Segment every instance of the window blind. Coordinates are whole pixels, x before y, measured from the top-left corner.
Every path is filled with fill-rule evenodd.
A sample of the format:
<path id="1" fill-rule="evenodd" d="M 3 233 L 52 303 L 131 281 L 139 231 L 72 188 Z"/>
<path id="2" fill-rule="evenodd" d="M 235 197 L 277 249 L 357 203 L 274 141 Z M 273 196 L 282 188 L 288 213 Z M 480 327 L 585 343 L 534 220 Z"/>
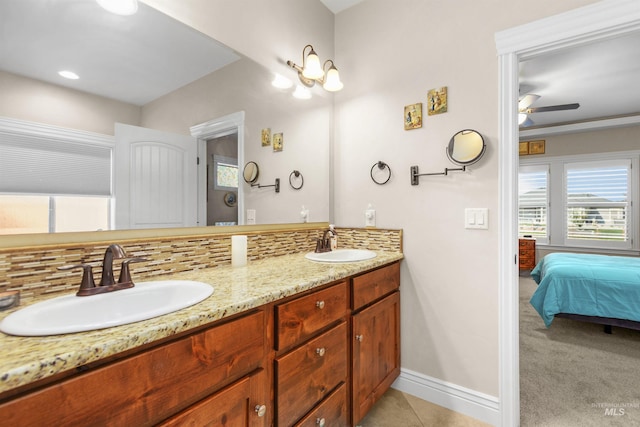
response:
<path id="1" fill-rule="evenodd" d="M 104 146 L 80 143 L 63 139 L 32 135 L 0 132 L 0 192 L 11 193 L 82 195 L 111 196 L 111 184 L 111 172 L 112 148 Z"/>
<path id="2" fill-rule="evenodd" d="M 630 173 L 631 162 L 629 158 L 616 161 L 609 161 L 582 163 L 573 163 L 565 165 L 566 183 L 566 213 L 567 239 L 598 240 L 625 242 L 629 239 L 627 223 L 629 203 Z"/>
<path id="3" fill-rule="evenodd" d="M 548 238 L 548 181 L 549 170 L 548 165 L 538 165 L 534 166 L 524 166 L 520 168 L 518 188 L 519 192 L 518 227 L 519 235 L 530 235 L 540 239 L 544 239 Z"/>

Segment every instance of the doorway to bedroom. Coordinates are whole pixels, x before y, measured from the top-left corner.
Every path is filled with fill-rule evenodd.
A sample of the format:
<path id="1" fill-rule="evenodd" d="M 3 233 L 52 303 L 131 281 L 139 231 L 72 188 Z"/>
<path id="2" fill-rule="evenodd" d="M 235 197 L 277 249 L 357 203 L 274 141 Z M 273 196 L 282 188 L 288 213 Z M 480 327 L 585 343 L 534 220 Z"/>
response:
<path id="1" fill-rule="evenodd" d="M 520 421 L 520 366 L 525 360 L 519 356 L 519 319 L 520 295 L 518 291 L 519 276 L 517 267 L 514 263 L 514 256 L 517 252 L 518 186 L 518 134 L 517 111 L 518 64 L 521 59 L 535 55 L 540 55 L 580 44 L 613 37 L 640 30 L 640 11 L 629 2 L 621 1 L 599 2 L 581 9 L 505 31 L 496 35 L 500 65 L 500 189 L 502 225 L 501 255 L 500 314 L 500 353 L 502 425 L 518 425 Z"/>

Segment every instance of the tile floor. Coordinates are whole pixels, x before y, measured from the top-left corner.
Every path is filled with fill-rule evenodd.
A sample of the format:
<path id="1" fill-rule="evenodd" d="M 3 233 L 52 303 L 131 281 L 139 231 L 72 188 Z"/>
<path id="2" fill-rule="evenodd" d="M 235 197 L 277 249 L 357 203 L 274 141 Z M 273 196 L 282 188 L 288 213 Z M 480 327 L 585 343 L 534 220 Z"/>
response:
<path id="1" fill-rule="evenodd" d="M 362 421 L 358 425 L 362 427 L 490 427 L 490 425 L 470 417 L 447 409 L 394 389 L 389 389 Z"/>

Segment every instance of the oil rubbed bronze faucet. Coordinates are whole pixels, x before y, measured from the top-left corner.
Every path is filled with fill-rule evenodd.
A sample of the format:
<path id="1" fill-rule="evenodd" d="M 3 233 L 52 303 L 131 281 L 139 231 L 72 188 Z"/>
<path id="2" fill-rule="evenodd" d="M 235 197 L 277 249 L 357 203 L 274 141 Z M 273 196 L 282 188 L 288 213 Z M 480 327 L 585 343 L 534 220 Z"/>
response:
<path id="1" fill-rule="evenodd" d="M 129 264 L 132 263 L 146 261 L 146 258 L 130 258 L 122 262 L 120 276 L 116 284 L 113 272 L 113 260 L 127 258 L 126 252 L 120 245 L 112 244 L 105 250 L 102 266 L 101 280 L 97 286 L 93 277 L 92 266 L 89 264 L 80 264 L 68 266 L 58 267 L 59 270 L 68 270 L 78 268 L 83 268 L 83 274 L 80 287 L 76 295 L 79 296 L 88 296 L 135 287 L 130 275 Z"/>
<path id="2" fill-rule="evenodd" d="M 101 279 L 98 286 L 111 286 L 115 284 L 115 281 L 113 273 L 113 259 L 121 259 L 126 257 L 126 254 L 123 248 L 119 245 L 115 244 L 111 244 L 106 250 L 103 258 Z"/>
<path id="3" fill-rule="evenodd" d="M 315 253 L 320 253 L 327 252 L 331 251 L 331 239 L 328 234 L 333 234 L 335 237 L 337 234 L 334 229 L 330 228 L 325 231 L 322 238 L 317 240 L 316 246 Z"/>

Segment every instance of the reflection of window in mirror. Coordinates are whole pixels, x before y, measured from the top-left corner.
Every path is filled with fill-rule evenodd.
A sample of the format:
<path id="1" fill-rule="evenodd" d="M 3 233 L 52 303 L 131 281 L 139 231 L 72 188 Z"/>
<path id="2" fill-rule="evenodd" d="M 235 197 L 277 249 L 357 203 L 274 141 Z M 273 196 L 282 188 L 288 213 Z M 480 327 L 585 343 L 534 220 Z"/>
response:
<path id="1" fill-rule="evenodd" d="M 213 176 L 214 180 L 214 190 L 237 190 L 238 186 L 238 169 L 237 158 L 233 158 L 217 155 L 213 155 L 214 165 L 214 172 Z"/>
<path id="2" fill-rule="evenodd" d="M 113 138 L 105 135 L 4 118 L 0 123 L 0 234 L 45 233 L 108 230 L 112 229 L 111 207 L 112 203 L 112 164 Z"/>
<path id="3" fill-rule="evenodd" d="M 0 195 L 0 235 L 35 233 L 73 232 L 84 231 L 109 230 L 110 197 L 61 196 L 27 195 Z"/>

